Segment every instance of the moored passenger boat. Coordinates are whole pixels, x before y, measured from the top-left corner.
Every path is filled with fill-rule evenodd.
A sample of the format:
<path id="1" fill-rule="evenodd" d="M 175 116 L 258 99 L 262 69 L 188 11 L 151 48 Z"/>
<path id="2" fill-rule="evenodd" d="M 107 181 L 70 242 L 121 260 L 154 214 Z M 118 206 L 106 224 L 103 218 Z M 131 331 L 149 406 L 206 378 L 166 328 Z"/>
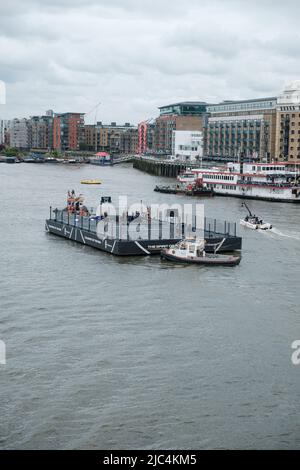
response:
<path id="1" fill-rule="evenodd" d="M 177 181 L 186 185 L 193 183 L 197 180 L 201 181 L 204 187 L 213 189 L 215 195 L 272 201 L 300 203 L 300 175 L 296 168 L 284 163 L 256 163 L 229 163 L 225 166 L 221 167 L 200 168 L 187 171 L 177 177 Z"/>

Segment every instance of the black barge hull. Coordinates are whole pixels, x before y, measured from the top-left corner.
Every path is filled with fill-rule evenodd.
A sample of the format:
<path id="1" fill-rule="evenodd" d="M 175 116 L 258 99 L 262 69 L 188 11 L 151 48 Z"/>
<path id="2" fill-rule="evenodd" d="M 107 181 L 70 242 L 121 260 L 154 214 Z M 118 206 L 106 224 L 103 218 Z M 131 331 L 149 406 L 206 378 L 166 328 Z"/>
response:
<path id="1" fill-rule="evenodd" d="M 231 197 L 244 200 L 255 200 L 271 202 L 285 203 L 296 204 L 300 204 L 300 198 L 296 199 L 289 199 L 277 198 L 258 196 L 230 194 L 226 194 L 216 193 L 215 191 L 214 195 L 218 197 Z"/>
<path id="2" fill-rule="evenodd" d="M 160 254 L 163 248 L 168 248 L 181 240 L 180 238 L 160 239 L 155 239 L 151 240 L 147 239 L 136 240 L 116 239 L 106 238 L 100 239 L 95 232 L 89 231 L 83 228 L 77 227 L 58 221 L 51 219 L 47 219 L 45 225 L 46 231 L 57 236 L 86 245 L 117 256 L 142 256 Z M 214 252 L 214 245 L 219 244 L 225 237 L 225 240 L 219 252 L 230 252 L 242 249 L 242 241 L 241 237 L 220 235 L 208 233 L 204 236 L 207 241 L 206 252 Z"/>

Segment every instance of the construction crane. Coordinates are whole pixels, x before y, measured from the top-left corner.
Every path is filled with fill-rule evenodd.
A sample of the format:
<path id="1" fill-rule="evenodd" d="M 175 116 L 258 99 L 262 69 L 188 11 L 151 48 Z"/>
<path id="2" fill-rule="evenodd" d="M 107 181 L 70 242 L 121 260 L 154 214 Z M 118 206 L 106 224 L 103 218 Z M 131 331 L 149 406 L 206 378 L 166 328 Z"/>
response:
<path id="1" fill-rule="evenodd" d="M 97 153 L 97 143 L 98 139 L 97 126 L 97 121 L 98 109 L 101 104 L 101 102 L 98 102 L 87 114 L 86 112 L 86 116 L 90 114 L 94 111 L 95 111 L 94 123 L 95 129 L 95 153 Z"/>

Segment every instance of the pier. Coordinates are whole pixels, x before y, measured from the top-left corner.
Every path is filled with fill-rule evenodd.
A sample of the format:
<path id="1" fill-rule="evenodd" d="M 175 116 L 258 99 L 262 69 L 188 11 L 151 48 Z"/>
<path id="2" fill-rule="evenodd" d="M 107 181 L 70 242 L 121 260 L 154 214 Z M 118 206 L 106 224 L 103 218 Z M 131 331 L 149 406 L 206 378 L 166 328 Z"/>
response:
<path id="1" fill-rule="evenodd" d="M 198 168 L 200 163 L 192 163 L 188 162 L 186 163 L 182 162 L 178 162 L 154 159 L 150 158 L 137 157 L 133 159 L 133 166 L 134 168 L 156 176 L 175 178 L 183 171 L 184 171 L 188 168 Z"/>

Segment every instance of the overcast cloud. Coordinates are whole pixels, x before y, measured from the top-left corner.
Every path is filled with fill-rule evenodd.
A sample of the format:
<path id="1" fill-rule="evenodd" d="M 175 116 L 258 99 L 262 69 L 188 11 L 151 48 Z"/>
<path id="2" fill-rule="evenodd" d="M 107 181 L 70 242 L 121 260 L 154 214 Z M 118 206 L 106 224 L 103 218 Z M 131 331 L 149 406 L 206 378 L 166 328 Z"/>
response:
<path id="1" fill-rule="evenodd" d="M 300 42 L 299 22 L 300 4 L 299 0 L 253 0 L 249 2 L 241 0 L 85 0 L 0 0 L 0 79 L 7 84 L 7 105 L 0 105 L 0 118 L 25 117 L 52 109 L 58 112 L 73 111 L 88 112 L 101 100 L 97 120 L 136 123 L 143 119 L 158 116 L 157 106 L 183 100 L 202 100 L 210 102 L 232 99 L 277 95 L 286 82 L 300 78 L 299 46 Z M 89 112 L 85 121 L 93 122 L 96 114 Z"/>

